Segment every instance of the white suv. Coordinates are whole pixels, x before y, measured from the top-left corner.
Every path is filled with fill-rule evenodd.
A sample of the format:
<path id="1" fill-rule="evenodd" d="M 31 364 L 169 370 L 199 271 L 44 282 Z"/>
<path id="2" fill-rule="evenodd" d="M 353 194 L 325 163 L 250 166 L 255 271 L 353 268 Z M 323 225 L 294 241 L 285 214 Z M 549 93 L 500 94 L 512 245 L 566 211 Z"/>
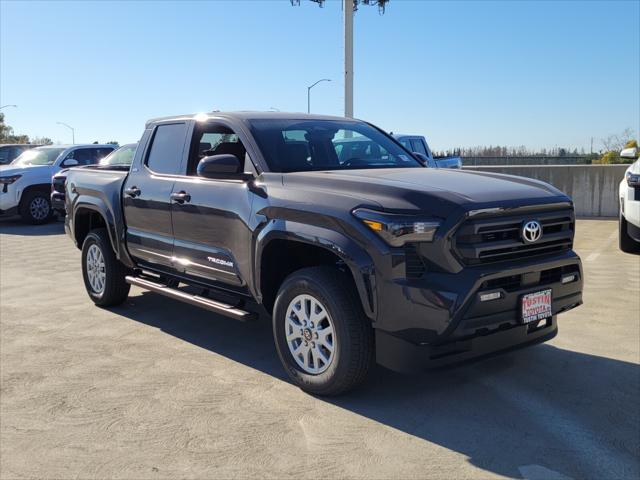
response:
<path id="1" fill-rule="evenodd" d="M 0 166 L 0 216 L 19 214 L 27 223 L 40 224 L 47 222 L 52 216 L 52 210 L 50 201 L 51 177 L 61 169 L 73 166 L 88 165 L 98 163 L 100 159 L 112 152 L 117 146 L 109 144 L 105 145 L 92 144 L 88 145 L 56 145 L 37 147 L 24 152 L 10 164 Z"/>
<path id="2" fill-rule="evenodd" d="M 619 188 L 620 205 L 619 228 L 619 244 L 622 251 L 629 253 L 640 253 L 640 159 L 638 159 L 625 171 L 625 177 L 621 182 Z M 623 150 L 620 155 L 624 158 L 638 158 L 637 148 L 628 148 Z"/>

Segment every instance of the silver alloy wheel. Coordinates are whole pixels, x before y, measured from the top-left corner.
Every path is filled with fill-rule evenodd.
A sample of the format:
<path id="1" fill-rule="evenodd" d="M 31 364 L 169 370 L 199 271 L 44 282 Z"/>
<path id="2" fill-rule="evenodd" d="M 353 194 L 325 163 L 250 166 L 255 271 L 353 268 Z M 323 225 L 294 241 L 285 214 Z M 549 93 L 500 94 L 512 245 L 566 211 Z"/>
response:
<path id="1" fill-rule="evenodd" d="M 316 298 L 306 293 L 295 297 L 288 306 L 285 321 L 285 332 L 287 345 L 295 361 L 306 373 L 316 375 L 322 373 L 330 366 L 335 356 L 336 344 L 336 338 L 333 324 L 328 311 Z"/>
<path id="2" fill-rule="evenodd" d="M 33 218 L 38 221 L 43 220 L 47 218 L 50 212 L 50 208 L 49 204 L 45 198 L 39 196 L 34 198 L 31 202 L 29 206 L 30 213 Z"/>
<path id="3" fill-rule="evenodd" d="M 100 248 L 95 243 L 88 248 L 86 259 L 86 264 L 87 276 L 91 287 L 94 292 L 99 294 L 103 292 L 106 281 L 106 274 L 104 257 Z"/>

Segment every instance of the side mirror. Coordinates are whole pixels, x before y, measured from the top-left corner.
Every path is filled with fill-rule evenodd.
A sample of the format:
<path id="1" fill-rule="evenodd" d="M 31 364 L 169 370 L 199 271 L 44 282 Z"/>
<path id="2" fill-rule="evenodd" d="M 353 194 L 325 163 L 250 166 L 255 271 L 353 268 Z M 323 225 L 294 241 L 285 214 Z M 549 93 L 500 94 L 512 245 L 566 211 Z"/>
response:
<path id="1" fill-rule="evenodd" d="M 235 155 L 229 154 L 220 154 L 205 157 L 200 160 L 197 167 L 197 176 L 205 178 L 237 178 L 242 172 L 242 167 L 240 161 Z"/>
<path id="2" fill-rule="evenodd" d="M 620 157 L 625 158 L 631 159 L 635 159 L 638 158 L 638 154 L 637 149 L 636 147 L 630 147 L 632 148 L 627 148 L 623 149 L 620 153 Z"/>
<path id="3" fill-rule="evenodd" d="M 427 167 L 430 166 L 429 163 L 429 158 L 425 155 L 423 153 L 417 152 L 413 152 L 414 157 L 416 157 L 423 165 Z"/>
<path id="4" fill-rule="evenodd" d="M 63 161 L 61 165 L 63 167 L 71 167 L 79 165 L 79 162 L 75 159 L 67 159 Z"/>

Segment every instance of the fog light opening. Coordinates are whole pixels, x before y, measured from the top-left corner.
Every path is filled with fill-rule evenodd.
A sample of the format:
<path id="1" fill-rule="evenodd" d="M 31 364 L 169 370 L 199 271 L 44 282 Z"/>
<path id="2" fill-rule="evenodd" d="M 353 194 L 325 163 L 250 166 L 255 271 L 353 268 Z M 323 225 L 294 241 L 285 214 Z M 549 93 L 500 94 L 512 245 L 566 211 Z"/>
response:
<path id="1" fill-rule="evenodd" d="M 480 296 L 480 301 L 483 302 L 494 300 L 502 298 L 502 293 L 500 292 L 491 292 L 489 293 L 481 293 Z"/>
<path id="2" fill-rule="evenodd" d="M 576 280 L 577 279 L 577 275 L 575 274 L 569 274 L 571 275 L 566 275 L 562 277 L 561 283 L 564 284 L 570 283 Z"/>

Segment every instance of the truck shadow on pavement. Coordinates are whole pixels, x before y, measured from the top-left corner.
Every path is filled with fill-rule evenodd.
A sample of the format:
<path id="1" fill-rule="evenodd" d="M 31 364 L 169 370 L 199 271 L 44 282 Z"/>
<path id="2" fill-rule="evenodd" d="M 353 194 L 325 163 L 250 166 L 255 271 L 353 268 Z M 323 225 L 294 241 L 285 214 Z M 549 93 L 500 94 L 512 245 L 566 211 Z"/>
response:
<path id="1" fill-rule="evenodd" d="M 57 235 L 64 234 L 64 222 L 59 220 L 52 220 L 51 222 L 41 225 L 32 225 L 26 224 L 19 219 L 19 217 L 13 218 L 4 218 L 0 219 L 0 234 L 4 234 L 22 236 L 38 236 Z"/>
<path id="2" fill-rule="evenodd" d="M 591 478 L 637 478 L 640 471 L 640 409 L 637 402 L 640 397 L 640 367 L 632 363 L 566 350 L 547 344 L 417 376 L 403 376 L 376 366 L 365 386 L 353 393 L 337 398 L 316 398 L 394 429 L 466 456 L 471 464 L 488 472 L 514 478 L 542 479 Z M 130 298 L 126 307 L 115 308 L 114 312 L 159 329 L 176 337 L 288 382 L 272 343 L 270 322 L 264 319 L 248 324 L 218 316 L 148 292 Z M 390 445 L 389 455 L 406 455 L 407 463 L 416 458 L 416 451 L 404 452 Z M 420 464 L 443 465 L 438 460 L 425 458 Z"/>

